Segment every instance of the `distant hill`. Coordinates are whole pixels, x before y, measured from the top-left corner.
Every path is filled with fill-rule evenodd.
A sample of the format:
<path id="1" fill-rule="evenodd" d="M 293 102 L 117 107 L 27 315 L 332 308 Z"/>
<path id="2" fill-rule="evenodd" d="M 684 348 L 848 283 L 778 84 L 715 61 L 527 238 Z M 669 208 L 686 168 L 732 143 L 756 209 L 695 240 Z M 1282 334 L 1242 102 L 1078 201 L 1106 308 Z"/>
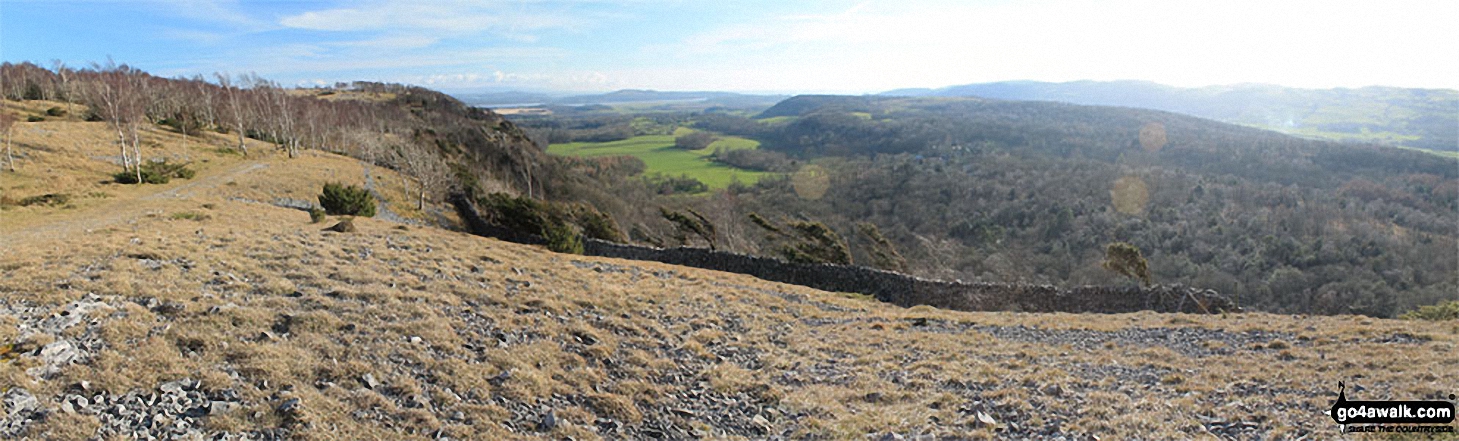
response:
<path id="1" fill-rule="evenodd" d="M 509 91 L 507 92 L 495 92 L 460 94 L 453 95 L 457 98 L 471 105 L 480 106 L 525 105 L 546 103 L 552 101 L 556 97 L 548 94 L 531 92 Z"/>
<path id="2" fill-rule="evenodd" d="M 758 115 L 757 118 L 768 118 L 802 116 L 807 113 L 824 109 L 832 109 L 842 112 L 864 112 L 870 110 L 872 101 L 883 101 L 889 99 L 885 97 L 850 96 L 832 95 L 800 95 L 780 102 Z"/>
<path id="3" fill-rule="evenodd" d="M 1010 81 L 954 86 L 937 89 L 902 89 L 882 93 L 888 96 L 970 96 L 1008 100 L 1056 101 L 1080 104 L 1147 108 L 1181 113 L 1239 124 L 1260 127 L 1300 136 L 1334 140 L 1371 142 L 1444 151 L 1459 151 L 1459 91 L 1443 89 L 1415 89 L 1384 87 L 1368 87 L 1356 89 L 1302 89 L 1260 84 L 1245 84 L 1196 88 L 1180 88 L 1143 81 L 1082 81 L 1059 83 L 1028 81 Z"/>
<path id="4" fill-rule="evenodd" d="M 571 106 L 669 102 L 700 102 L 705 107 L 768 107 L 787 97 L 783 95 L 757 95 L 726 92 L 700 91 L 665 91 L 627 89 L 607 93 L 574 95 L 567 96 L 528 92 L 505 92 L 470 94 L 461 94 L 457 97 L 470 105 L 491 107 L 498 106 L 542 105 L 547 106 Z"/>
<path id="5" fill-rule="evenodd" d="M 724 92 L 683 92 L 628 89 L 601 94 L 579 95 L 564 97 L 553 101 L 558 104 L 602 104 L 655 101 L 677 101 L 706 100 L 716 98 L 743 96 L 739 94 Z"/>
<path id="6" fill-rule="evenodd" d="M 717 115 L 698 119 L 695 128 L 760 140 L 761 150 L 817 166 L 824 188 L 806 172 L 779 186 L 772 180 L 760 180 L 755 193 L 737 194 L 743 210 L 763 216 L 816 219 L 836 231 L 854 232 L 863 221 L 877 226 L 907 260 L 907 268 L 920 276 L 944 279 L 1046 283 L 1067 286 L 1118 284 L 1101 265 L 1110 241 L 1130 242 L 1150 257 L 1152 276 L 1163 283 L 1181 283 L 1239 295 L 1243 307 L 1294 313 L 1392 315 L 1454 297 L 1458 285 L 1455 210 L 1459 205 L 1459 161 L 1431 153 L 1358 142 L 1338 142 L 1292 136 L 1269 130 L 1166 111 L 1129 107 L 957 97 L 819 96 L 793 97 L 747 120 Z M 852 244 L 854 262 L 875 261 L 865 245 Z"/>

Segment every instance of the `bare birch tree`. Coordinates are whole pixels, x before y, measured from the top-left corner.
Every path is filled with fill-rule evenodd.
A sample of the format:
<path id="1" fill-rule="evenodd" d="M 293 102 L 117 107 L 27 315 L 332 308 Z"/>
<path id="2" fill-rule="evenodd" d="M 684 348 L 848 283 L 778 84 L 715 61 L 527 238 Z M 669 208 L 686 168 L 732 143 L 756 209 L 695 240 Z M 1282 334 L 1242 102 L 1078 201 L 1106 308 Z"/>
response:
<path id="1" fill-rule="evenodd" d="M 0 135 L 4 136 L 6 162 L 9 170 L 12 172 L 16 171 L 11 142 L 11 132 L 16 122 L 16 118 L 8 113 L 0 113 Z"/>
<path id="2" fill-rule="evenodd" d="M 67 107 L 66 110 L 68 115 L 74 115 L 73 102 L 75 98 L 73 95 L 71 80 L 73 75 L 62 60 L 53 60 L 52 63 L 60 82 L 58 89 L 58 98 L 65 102 Z"/>
<path id="3" fill-rule="evenodd" d="M 416 144 L 400 148 L 400 154 L 406 173 L 417 180 L 418 210 L 423 210 L 428 194 L 441 189 L 450 182 L 449 175 L 449 168 L 445 163 L 440 155 L 433 151 L 433 147 Z"/>
<path id="4" fill-rule="evenodd" d="M 133 151 L 139 153 L 135 160 L 128 152 L 128 132 L 132 134 L 132 141 L 138 141 L 137 130 L 142 111 L 133 83 L 127 74 L 125 65 L 119 66 L 109 59 L 106 65 L 92 63 L 97 76 L 91 83 L 88 93 L 88 105 L 116 132 L 124 172 L 135 170 L 138 182 L 141 182 L 140 161 L 139 149 L 134 145 Z"/>
<path id="5" fill-rule="evenodd" d="M 243 91 L 232 83 L 231 76 L 225 73 L 215 73 L 214 75 L 221 89 L 224 107 L 222 114 L 236 134 L 238 141 L 237 148 L 245 157 L 249 156 L 245 141 L 246 107 Z"/>

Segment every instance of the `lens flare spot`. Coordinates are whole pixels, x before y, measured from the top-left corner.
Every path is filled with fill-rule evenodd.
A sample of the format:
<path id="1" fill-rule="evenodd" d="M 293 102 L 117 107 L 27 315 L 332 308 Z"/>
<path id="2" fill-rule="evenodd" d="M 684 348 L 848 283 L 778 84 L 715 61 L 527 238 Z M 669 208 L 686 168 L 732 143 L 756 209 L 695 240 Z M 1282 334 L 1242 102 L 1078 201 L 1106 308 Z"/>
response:
<path id="1" fill-rule="evenodd" d="M 1133 215 L 1138 215 L 1144 213 L 1149 201 L 1149 195 L 1147 186 L 1143 180 L 1135 176 L 1125 176 L 1115 181 L 1110 192 L 1114 208 L 1121 213 Z"/>
<path id="2" fill-rule="evenodd" d="M 1165 128 L 1162 123 L 1152 122 L 1144 125 L 1141 129 L 1139 135 L 1139 142 L 1144 149 L 1149 152 L 1155 152 L 1160 150 L 1167 144 L 1167 137 Z"/>
<path id="3" fill-rule="evenodd" d="M 803 167 L 792 176 L 791 181 L 795 192 L 800 198 L 811 200 L 817 200 L 824 196 L 828 190 L 830 185 L 828 173 L 825 169 L 817 165 L 809 165 Z"/>

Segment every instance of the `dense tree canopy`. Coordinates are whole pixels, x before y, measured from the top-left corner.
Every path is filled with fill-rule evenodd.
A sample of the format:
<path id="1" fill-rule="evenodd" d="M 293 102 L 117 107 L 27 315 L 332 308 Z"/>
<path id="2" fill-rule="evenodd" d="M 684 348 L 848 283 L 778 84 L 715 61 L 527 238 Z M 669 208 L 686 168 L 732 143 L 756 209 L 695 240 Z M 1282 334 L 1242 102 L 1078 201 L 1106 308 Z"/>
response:
<path id="1" fill-rule="evenodd" d="M 753 186 L 732 187 L 724 195 L 671 202 L 695 207 L 724 230 L 741 232 L 721 247 L 776 256 L 782 247 L 760 235 L 745 213 L 814 221 L 851 238 L 861 222 L 873 223 L 917 275 L 950 279 L 1030 282 L 1069 285 L 1121 283 L 1121 277 L 1102 268 L 1109 242 L 1126 242 L 1141 250 L 1153 280 L 1215 289 L 1239 298 L 1243 306 L 1281 312 L 1393 314 L 1456 297 L 1459 288 L 1459 165 L 1452 159 L 1388 147 L 1316 141 L 1168 113 L 1135 109 L 964 99 L 936 99 L 808 97 L 788 100 L 757 119 L 720 113 L 687 116 L 695 128 L 761 140 L 763 154 L 784 154 L 775 164 L 815 165 L 829 178 L 827 189 L 813 199 L 797 192 L 795 178 L 765 179 Z M 882 258 L 870 240 L 850 242 L 854 262 L 873 263 Z M 643 231 L 666 228 L 662 223 L 643 222 Z"/>

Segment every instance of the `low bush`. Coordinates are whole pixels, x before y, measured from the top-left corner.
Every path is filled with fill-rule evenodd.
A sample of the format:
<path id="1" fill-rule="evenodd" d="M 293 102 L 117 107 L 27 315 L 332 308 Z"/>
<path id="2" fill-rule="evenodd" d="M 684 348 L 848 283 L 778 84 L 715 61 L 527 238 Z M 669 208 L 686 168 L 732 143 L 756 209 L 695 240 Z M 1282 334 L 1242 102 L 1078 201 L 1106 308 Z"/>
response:
<path id="1" fill-rule="evenodd" d="M 543 235 L 547 242 L 546 246 L 550 250 L 555 252 L 573 254 L 584 254 L 584 246 L 582 238 L 570 225 L 559 223 L 555 223 L 550 225 Z"/>
<path id="2" fill-rule="evenodd" d="M 194 170 L 187 168 L 187 164 L 169 164 L 165 161 L 159 162 L 147 162 L 141 166 L 141 182 L 149 184 L 167 184 L 172 178 L 191 179 L 197 174 Z M 113 175 L 115 182 L 123 184 L 138 184 L 138 173 L 134 171 L 123 171 Z"/>
<path id="3" fill-rule="evenodd" d="M 711 144 L 718 139 L 713 133 L 701 131 L 694 132 L 679 136 L 675 138 L 675 147 L 680 149 L 689 150 L 698 150 L 706 148 Z"/>
<path id="4" fill-rule="evenodd" d="M 324 209 L 320 208 L 311 208 L 309 212 L 311 219 L 311 223 L 319 223 L 323 222 L 326 218 L 327 213 Z"/>
<path id="5" fill-rule="evenodd" d="M 35 116 L 30 116 L 27 118 L 27 122 L 41 122 L 45 121 L 45 117 Z"/>
<path id="6" fill-rule="evenodd" d="M 493 193 L 477 201 L 487 222 L 524 234 L 544 235 L 552 217 L 545 203 L 526 197 L 516 197 L 502 193 Z"/>
<path id="7" fill-rule="evenodd" d="M 784 153 L 773 151 L 757 149 L 741 149 L 729 150 L 717 149 L 713 156 L 715 161 L 741 169 L 774 172 L 787 172 L 794 171 L 797 166 L 797 162 L 791 159 Z"/>
<path id="8" fill-rule="evenodd" d="M 581 228 L 584 236 L 595 239 L 621 243 L 626 241 L 625 236 L 618 225 L 611 216 L 601 212 L 591 206 L 584 204 L 575 204 L 569 209 L 572 221 Z"/>
<path id="9" fill-rule="evenodd" d="M 327 183 L 323 188 L 323 192 L 318 198 L 320 204 L 328 215 L 343 215 L 373 217 L 376 213 L 376 207 L 374 198 L 369 191 L 354 185 L 345 186 L 339 183 Z"/>
<path id="10" fill-rule="evenodd" d="M 189 211 L 187 212 L 183 212 L 173 213 L 170 217 L 175 220 L 187 220 L 202 221 L 210 219 L 211 215 Z"/>
<path id="11" fill-rule="evenodd" d="M 645 180 L 649 187 L 661 195 L 678 194 L 693 194 L 702 193 L 708 191 L 708 186 L 701 181 L 686 174 L 682 174 L 676 177 L 667 175 L 660 174 L 646 177 Z"/>
<path id="12" fill-rule="evenodd" d="M 52 107 L 46 110 L 46 115 L 54 117 L 63 117 L 67 114 L 66 110 L 60 107 Z"/>
<path id="13" fill-rule="evenodd" d="M 583 236 L 612 241 L 622 241 L 623 234 L 611 217 L 585 205 L 564 206 L 520 196 L 513 196 L 501 193 L 493 193 L 477 200 L 483 215 L 488 222 L 520 234 L 536 235 L 545 239 L 550 250 L 563 253 L 583 254 Z"/>
<path id="14" fill-rule="evenodd" d="M 27 197 L 19 201 L 17 205 L 24 206 L 32 206 L 36 205 L 53 206 L 64 205 L 70 202 L 71 195 L 67 194 L 46 194 L 42 195 Z"/>
<path id="15" fill-rule="evenodd" d="M 1432 305 L 1422 306 L 1416 309 L 1400 315 L 1399 318 L 1409 320 L 1445 321 L 1446 320 L 1459 320 L 1459 300 Z"/>

